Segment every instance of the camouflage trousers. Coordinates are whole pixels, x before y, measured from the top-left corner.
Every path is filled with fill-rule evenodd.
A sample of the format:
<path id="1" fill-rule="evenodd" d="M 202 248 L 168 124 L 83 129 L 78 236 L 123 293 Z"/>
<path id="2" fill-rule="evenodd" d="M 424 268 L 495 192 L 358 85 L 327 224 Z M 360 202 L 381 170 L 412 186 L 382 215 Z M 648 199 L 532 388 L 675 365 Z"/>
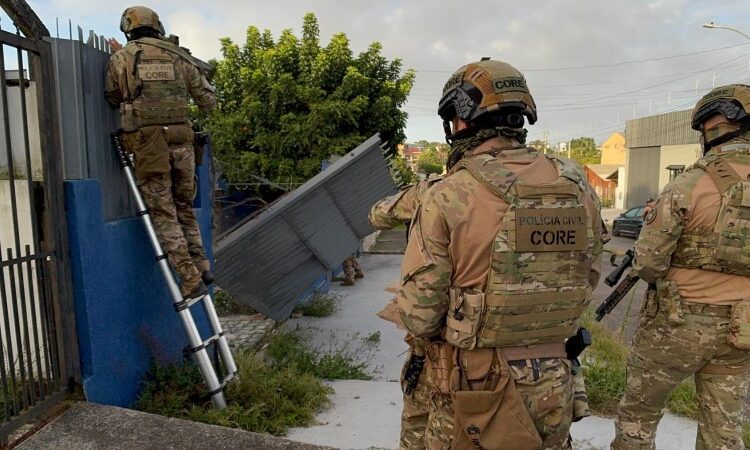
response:
<path id="1" fill-rule="evenodd" d="M 573 416 L 573 379 L 570 360 L 561 358 L 549 358 L 540 360 L 509 361 L 511 371 L 517 388 L 543 442 L 540 449 L 549 450 L 572 449 L 569 432 Z M 454 414 L 450 395 L 434 393 L 430 403 L 430 414 L 425 439 L 428 450 L 446 450 L 450 449 L 454 433 Z"/>
<path id="2" fill-rule="evenodd" d="M 349 256 L 343 263 L 343 269 L 346 280 L 353 282 L 355 278 L 362 278 L 363 274 L 359 262 L 355 256 Z"/>
<path id="3" fill-rule="evenodd" d="M 627 366 L 626 392 L 620 403 L 616 423 L 616 436 L 611 449 L 654 449 L 655 434 L 670 392 L 683 380 L 694 375 L 699 406 L 697 449 L 744 449 L 741 434 L 742 410 L 747 391 L 750 371 L 750 352 L 737 350 L 727 344 L 730 307 L 701 305 L 694 303 L 683 303 L 683 325 L 669 324 L 664 314 L 653 317 L 642 316 L 634 339 Z"/>
<path id="4" fill-rule="evenodd" d="M 429 373 L 429 368 L 425 367 L 421 372 L 417 386 L 411 395 L 403 395 L 403 408 L 401 420 L 401 428 L 399 450 L 425 450 L 425 432 L 427 428 L 428 418 L 430 410 L 430 398 L 432 390 L 432 383 Z M 410 358 L 410 354 L 407 358 L 402 371 L 401 381 L 402 391 L 405 389 L 404 377 Z"/>
<path id="5" fill-rule="evenodd" d="M 138 181 L 138 185 L 153 222 L 156 234 L 162 247 L 166 253 L 170 263 L 181 279 L 181 291 L 183 295 L 190 293 L 201 281 L 201 272 L 209 268 L 202 242 L 199 228 L 193 208 L 195 184 L 194 176 L 195 166 L 193 145 L 189 145 L 169 146 L 171 172 Z"/>

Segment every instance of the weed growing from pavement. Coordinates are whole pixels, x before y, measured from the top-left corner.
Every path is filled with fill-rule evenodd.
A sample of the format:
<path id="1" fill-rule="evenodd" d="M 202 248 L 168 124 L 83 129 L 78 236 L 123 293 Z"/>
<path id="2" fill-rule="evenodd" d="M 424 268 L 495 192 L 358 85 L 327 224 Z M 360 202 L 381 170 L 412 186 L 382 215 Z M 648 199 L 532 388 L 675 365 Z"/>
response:
<path id="1" fill-rule="evenodd" d="M 332 389 L 322 384 L 321 380 L 292 366 L 282 367 L 249 350 L 245 350 L 234 355 L 240 377 L 226 387 L 227 408 L 219 410 L 213 408 L 207 394 L 203 380 L 197 368 L 192 363 L 179 366 L 153 366 L 145 381 L 143 389 L 136 405 L 137 409 L 147 412 L 250 431 L 282 435 L 291 427 L 313 424 L 316 413 L 329 405 Z"/>
<path id="2" fill-rule="evenodd" d="M 267 355 L 274 361 L 282 366 L 292 366 L 304 373 L 309 373 L 324 379 L 347 379 L 370 380 L 375 370 L 371 365 L 369 361 L 374 351 L 373 346 L 377 344 L 360 337 L 358 333 L 339 341 L 332 332 L 327 348 L 320 346 L 315 347 L 305 344 L 311 341 L 311 332 L 297 329 L 289 331 L 282 331 L 271 337 L 266 350 Z"/>
<path id="3" fill-rule="evenodd" d="M 239 302 L 227 292 L 216 288 L 213 299 L 218 316 L 241 315 L 252 315 L 258 313 L 254 309 Z"/>
<path id="4" fill-rule="evenodd" d="M 365 340 L 367 342 L 376 345 L 380 343 L 381 341 L 381 332 L 379 331 L 375 331 L 366 337 Z"/>
<path id="5" fill-rule="evenodd" d="M 746 448 L 750 448 L 750 422 L 747 422 L 743 424 L 743 440 L 745 447 Z"/>
<path id="6" fill-rule="evenodd" d="M 616 414 L 617 406 L 625 391 L 625 370 L 629 348 L 622 341 L 620 336 L 607 329 L 601 323 L 594 321 L 592 314 L 588 312 L 584 315 L 583 326 L 590 330 L 592 334 L 593 343 L 583 354 L 584 375 L 587 393 L 591 409 L 597 415 L 611 416 Z M 694 382 L 690 379 L 683 382 L 674 389 L 668 400 L 667 407 L 671 412 L 692 418 L 696 417 L 698 406 Z"/>
<path id="7" fill-rule="evenodd" d="M 336 295 L 328 293 L 330 294 L 315 294 L 311 300 L 296 307 L 294 312 L 309 317 L 326 317 L 331 315 L 338 310 L 341 298 Z"/>
<path id="8" fill-rule="evenodd" d="M 238 352 L 234 356 L 238 367 L 238 378 L 228 385 L 226 391 L 228 406 L 222 410 L 213 409 L 202 378 L 195 365 L 167 366 L 153 365 L 145 380 L 136 407 L 143 411 L 216 425 L 237 428 L 250 431 L 282 435 L 291 427 L 311 425 L 317 412 L 330 405 L 331 388 L 323 384 L 322 379 L 349 379 L 370 380 L 375 371 L 368 362 L 377 343 L 357 335 L 349 336 L 340 343 L 332 338 L 327 348 L 309 346 L 311 333 L 297 329 L 277 333 L 270 339 L 263 356 L 248 349 Z"/>

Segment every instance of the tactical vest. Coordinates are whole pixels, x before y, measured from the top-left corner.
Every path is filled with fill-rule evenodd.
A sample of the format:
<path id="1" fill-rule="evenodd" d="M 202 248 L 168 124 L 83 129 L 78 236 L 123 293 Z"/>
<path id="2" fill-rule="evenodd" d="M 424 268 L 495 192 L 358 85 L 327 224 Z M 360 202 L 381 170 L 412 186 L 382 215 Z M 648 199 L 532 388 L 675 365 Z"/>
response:
<path id="1" fill-rule="evenodd" d="M 578 331 L 581 316 L 592 295 L 589 276 L 592 265 L 595 234 L 584 203 L 586 193 L 583 173 L 577 168 L 560 160 L 549 158 L 558 168 L 558 179 L 551 183 L 536 185 L 522 182 L 497 159 L 487 154 L 458 162 L 457 168 L 467 170 L 480 182 L 509 205 L 492 246 L 490 271 L 484 292 L 458 290 L 451 287 L 446 338 L 453 345 L 464 348 L 504 347 L 563 342 Z"/>
<path id="2" fill-rule="evenodd" d="M 724 155 L 709 155 L 695 163 L 691 170 L 701 170 L 709 175 L 721 194 L 721 204 L 715 227 L 711 229 L 697 229 L 684 232 L 678 241 L 671 265 L 675 267 L 700 269 L 750 277 L 750 180 L 742 179 L 731 167 Z M 732 156 L 743 155 L 750 158 L 750 149 L 742 149 L 728 154 Z"/>
<path id="3" fill-rule="evenodd" d="M 132 105 L 132 117 L 123 117 L 123 124 L 132 123 L 137 128 L 188 123 L 189 95 L 185 80 L 175 64 L 180 57 L 176 54 L 159 47 L 143 43 L 139 40 L 130 43 L 125 47 L 129 57 L 128 77 L 129 91 L 128 95 L 124 96 L 126 105 Z M 130 114 L 130 108 L 124 108 L 123 114 Z"/>

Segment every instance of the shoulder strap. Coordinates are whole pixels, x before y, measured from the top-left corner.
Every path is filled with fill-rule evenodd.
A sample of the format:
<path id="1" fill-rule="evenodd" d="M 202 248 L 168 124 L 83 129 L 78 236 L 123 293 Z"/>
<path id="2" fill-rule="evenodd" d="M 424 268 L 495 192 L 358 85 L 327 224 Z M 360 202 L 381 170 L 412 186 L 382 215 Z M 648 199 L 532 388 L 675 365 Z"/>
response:
<path id="1" fill-rule="evenodd" d="M 731 166 L 727 161 L 721 158 L 717 158 L 706 165 L 704 169 L 709 175 L 721 194 L 725 193 L 732 187 L 742 180 L 742 178 Z"/>
<path id="2" fill-rule="evenodd" d="M 510 189 L 516 181 L 517 177 L 513 172 L 504 167 L 502 163 L 497 159 L 489 155 L 480 155 L 461 160 L 454 166 L 456 171 L 464 169 L 468 171 L 482 184 L 495 194 L 510 204 L 515 203 L 515 196 L 509 194 Z"/>

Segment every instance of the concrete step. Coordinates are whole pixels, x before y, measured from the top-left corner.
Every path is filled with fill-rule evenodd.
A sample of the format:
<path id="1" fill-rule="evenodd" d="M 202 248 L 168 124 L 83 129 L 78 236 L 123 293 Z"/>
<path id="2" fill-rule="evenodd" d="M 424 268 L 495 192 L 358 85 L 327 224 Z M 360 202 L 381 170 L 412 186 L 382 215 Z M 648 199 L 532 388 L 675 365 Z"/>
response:
<path id="1" fill-rule="evenodd" d="M 19 450 L 44 450 L 53 448 L 57 450 L 74 450 L 85 449 L 89 450 L 176 449 L 202 449 L 221 450 L 225 449 L 312 450 L 334 450 L 330 447 L 324 447 L 291 441 L 283 438 L 155 415 L 121 408 L 82 402 L 72 407 L 18 447 Z"/>

